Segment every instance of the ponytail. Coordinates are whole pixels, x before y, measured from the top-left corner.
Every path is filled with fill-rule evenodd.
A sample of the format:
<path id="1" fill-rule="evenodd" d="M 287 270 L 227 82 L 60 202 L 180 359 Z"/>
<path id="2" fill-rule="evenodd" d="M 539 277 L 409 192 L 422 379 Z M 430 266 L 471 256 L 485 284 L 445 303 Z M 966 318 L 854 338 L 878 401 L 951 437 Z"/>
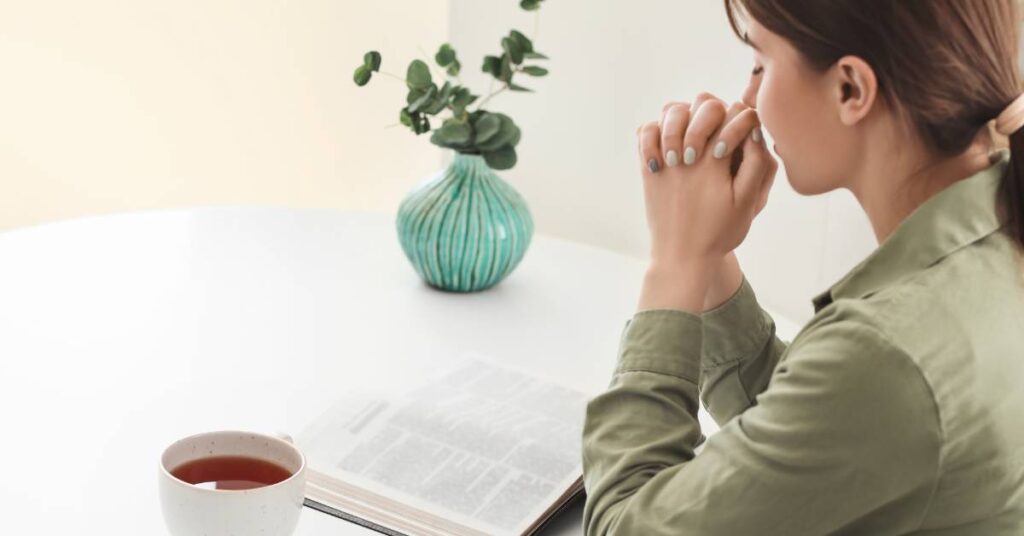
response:
<path id="1" fill-rule="evenodd" d="M 1019 128 L 1009 135 L 1009 146 L 1011 155 L 1008 169 L 1000 184 L 998 196 L 1001 201 L 1005 213 L 1004 217 L 1005 231 L 1016 243 L 1024 251 L 1024 128 Z"/>

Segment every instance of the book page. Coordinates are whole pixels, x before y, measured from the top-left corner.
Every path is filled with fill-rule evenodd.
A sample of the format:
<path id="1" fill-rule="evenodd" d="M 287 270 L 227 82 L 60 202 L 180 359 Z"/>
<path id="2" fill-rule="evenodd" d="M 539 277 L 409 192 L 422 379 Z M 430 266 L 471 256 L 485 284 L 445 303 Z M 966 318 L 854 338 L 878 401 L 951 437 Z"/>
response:
<path id="1" fill-rule="evenodd" d="M 521 534 L 582 475 L 581 438 L 587 394 L 541 379 L 477 353 L 465 353 L 408 393 L 386 395 L 364 392 L 350 394 L 313 423 L 297 440 L 307 457 L 311 469 L 489 534 Z"/>

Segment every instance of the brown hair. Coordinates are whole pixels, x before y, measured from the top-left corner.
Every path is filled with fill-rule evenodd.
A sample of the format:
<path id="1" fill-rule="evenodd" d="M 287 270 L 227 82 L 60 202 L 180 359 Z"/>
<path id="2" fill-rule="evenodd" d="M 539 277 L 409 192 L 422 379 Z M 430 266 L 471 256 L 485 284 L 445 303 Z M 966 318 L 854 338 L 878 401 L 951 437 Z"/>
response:
<path id="1" fill-rule="evenodd" d="M 918 133 L 926 147 L 941 156 L 955 156 L 967 150 L 984 127 L 992 134 L 990 122 L 1021 93 L 1018 40 L 1019 7 L 1016 0 L 724 0 L 730 24 L 744 42 L 745 34 L 738 25 L 739 12 L 790 42 L 814 70 L 825 71 L 844 55 L 857 55 L 874 69 L 881 98 Z M 1009 173 L 1000 182 L 999 194 L 1004 230 L 1020 247 L 1024 247 L 1024 127 L 1009 135 L 1011 158 Z"/>

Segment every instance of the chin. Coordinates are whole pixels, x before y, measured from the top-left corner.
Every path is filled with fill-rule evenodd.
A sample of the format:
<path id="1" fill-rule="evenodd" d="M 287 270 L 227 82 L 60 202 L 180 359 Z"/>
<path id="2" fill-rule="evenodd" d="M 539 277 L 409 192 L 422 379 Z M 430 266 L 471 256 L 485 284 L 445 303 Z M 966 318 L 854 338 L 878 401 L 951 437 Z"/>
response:
<path id="1" fill-rule="evenodd" d="M 811 196 L 823 194 L 831 190 L 826 183 L 828 181 L 822 181 L 819 176 L 816 181 L 814 177 L 806 177 L 798 172 L 793 172 L 786 166 L 783 160 L 783 167 L 785 168 L 787 179 L 792 188 L 798 193 L 804 196 Z"/>

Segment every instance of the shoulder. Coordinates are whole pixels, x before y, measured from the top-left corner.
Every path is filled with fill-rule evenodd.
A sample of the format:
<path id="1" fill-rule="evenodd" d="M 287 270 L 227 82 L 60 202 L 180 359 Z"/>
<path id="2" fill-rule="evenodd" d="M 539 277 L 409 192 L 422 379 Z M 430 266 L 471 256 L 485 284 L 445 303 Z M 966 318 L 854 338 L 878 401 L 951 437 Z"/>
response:
<path id="1" fill-rule="evenodd" d="M 941 445 L 943 434 L 939 409 L 932 386 L 913 355 L 894 337 L 887 320 L 899 298 L 889 295 L 875 300 L 839 299 L 820 311 L 793 340 L 777 367 L 770 384 L 777 384 L 782 387 L 818 390 L 825 394 L 820 402 L 837 416 L 842 415 L 848 422 L 862 425 L 861 431 L 887 436 L 886 441 L 898 442 L 899 436 L 905 439 L 907 448 L 934 447 Z"/>

